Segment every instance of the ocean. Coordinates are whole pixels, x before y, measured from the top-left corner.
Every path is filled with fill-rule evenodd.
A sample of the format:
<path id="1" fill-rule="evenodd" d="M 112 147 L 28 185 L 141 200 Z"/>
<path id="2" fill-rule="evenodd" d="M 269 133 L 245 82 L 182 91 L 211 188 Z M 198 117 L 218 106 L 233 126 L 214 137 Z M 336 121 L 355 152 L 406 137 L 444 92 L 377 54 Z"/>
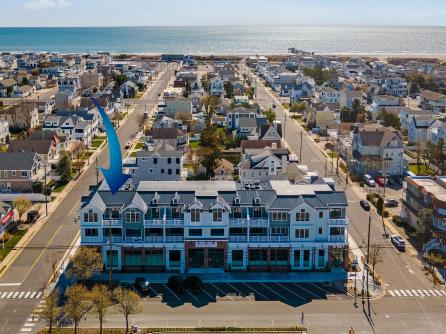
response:
<path id="1" fill-rule="evenodd" d="M 0 28 L 0 51 L 45 51 L 67 53 L 103 51 L 117 53 L 180 53 L 203 54 L 263 54 L 286 53 L 289 47 L 293 47 L 322 54 L 371 54 L 375 55 L 386 54 L 446 54 L 446 27 L 373 26 L 254 26 L 246 27 L 224 26 L 214 26 L 210 27 L 106 27 L 40 28 Z"/>

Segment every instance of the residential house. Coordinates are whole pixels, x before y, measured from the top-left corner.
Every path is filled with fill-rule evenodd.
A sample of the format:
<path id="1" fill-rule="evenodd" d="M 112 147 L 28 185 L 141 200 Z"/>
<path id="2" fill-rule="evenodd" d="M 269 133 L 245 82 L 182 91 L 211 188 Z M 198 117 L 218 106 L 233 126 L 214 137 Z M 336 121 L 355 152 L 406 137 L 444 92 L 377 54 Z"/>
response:
<path id="1" fill-rule="evenodd" d="M 149 130 L 145 134 L 146 138 L 145 142 L 147 146 L 153 146 L 153 147 L 166 144 L 175 148 L 178 150 L 183 150 L 188 142 L 188 137 L 187 133 L 186 133 L 181 130 L 177 128 L 154 128 Z"/>
<path id="2" fill-rule="evenodd" d="M 8 152 L 4 153 L 0 153 L 0 192 L 32 192 L 32 185 L 37 182 L 42 182 L 44 178 L 44 164 L 39 154 L 32 152 Z"/>
<path id="3" fill-rule="evenodd" d="M 19 98 L 24 98 L 28 97 L 33 93 L 36 91 L 35 87 L 28 85 L 22 85 L 24 86 L 19 86 L 15 89 L 14 93 L 14 97 Z"/>
<path id="4" fill-rule="evenodd" d="M 55 103 L 54 108 L 57 110 L 70 110 L 76 108 L 78 104 L 79 100 L 75 92 L 67 91 L 63 91 L 65 92 L 57 92 L 55 95 Z"/>
<path id="5" fill-rule="evenodd" d="M 349 169 L 356 175 L 361 177 L 365 174 L 376 176 L 383 175 L 401 177 L 404 173 L 403 155 L 404 149 L 404 145 L 397 131 L 393 129 L 377 125 L 367 125 L 360 128 L 359 125 L 356 125 L 352 135 L 351 159 L 347 159 L 349 164 Z"/>
<path id="6" fill-rule="evenodd" d="M 440 139 L 442 139 L 444 144 L 445 142 L 446 144 L 446 123 L 444 119 L 443 120 L 437 119 L 431 125 L 428 129 L 427 132 L 427 140 L 437 145 L 438 144 Z"/>
<path id="7" fill-rule="evenodd" d="M 337 90 L 333 88 L 329 87 L 324 87 L 320 90 L 319 94 L 319 98 L 321 103 L 326 104 L 340 103 L 340 92 Z"/>
<path id="8" fill-rule="evenodd" d="M 16 89 L 17 87 L 17 83 L 14 79 L 10 78 L 6 79 L 0 80 L 0 97 L 11 97 Z"/>
<path id="9" fill-rule="evenodd" d="M 194 274 L 239 271 L 259 272 L 320 271 L 338 271 L 348 267 L 348 229 L 349 223 L 346 213 L 348 202 L 344 192 L 334 190 L 327 184 L 291 184 L 287 181 L 271 181 L 265 184 L 255 184 L 245 185 L 232 181 L 142 181 L 135 190 L 119 191 L 112 196 L 105 186 L 95 190 L 88 196 L 83 198 L 79 212 L 81 245 L 99 248 L 105 268 L 126 272 L 176 272 Z"/>
<path id="10" fill-rule="evenodd" d="M 327 133 L 327 129 L 335 124 L 339 121 L 339 104 L 313 104 L 305 113 L 305 117 L 307 125 L 310 129 L 318 128 L 320 133 L 324 135 Z"/>
<path id="11" fill-rule="evenodd" d="M 97 133 L 97 120 L 87 119 L 87 120 L 80 116 L 73 114 L 66 113 L 64 114 L 54 115 L 50 115 L 45 117 L 42 129 L 44 131 L 52 130 L 59 134 L 66 135 L 69 141 L 80 141 L 84 143 L 86 147 L 90 147 L 92 140 Z"/>
<path id="12" fill-rule="evenodd" d="M 210 80 L 210 87 L 209 89 L 210 95 L 217 96 L 219 96 L 224 95 L 225 91 L 224 86 L 224 81 L 221 79 L 217 77 L 216 77 Z"/>
<path id="13" fill-rule="evenodd" d="M 446 95 L 436 92 L 428 90 L 425 90 L 420 93 L 419 97 L 420 107 L 439 113 L 446 113 Z"/>
<path id="14" fill-rule="evenodd" d="M 237 108 L 227 111 L 226 116 L 226 122 L 228 129 L 232 130 L 239 129 L 240 127 L 240 122 L 242 119 L 253 118 L 251 119 L 263 118 L 267 119 L 262 115 L 258 109 L 248 108 L 248 109 L 239 107 L 241 108 Z"/>
<path id="15" fill-rule="evenodd" d="M 437 119 L 428 114 L 418 114 L 411 116 L 409 125 L 407 129 L 408 131 L 408 142 L 413 145 L 418 144 L 422 145 L 423 148 L 430 139 L 428 135 L 428 130 Z"/>
<path id="16" fill-rule="evenodd" d="M 243 83 L 239 81 L 235 81 L 231 83 L 233 88 L 233 94 L 236 96 L 243 96 L 245 92 L 245 88 Z"/>
<path id="17" fill-rule="evenodd" d="M 165 103 L 163 108 L 159 111 L 162 111 L 163 115 L 165 115 L 169 117 L 174 117 L 180 114 L 184 114 L 188 115 L 192 118 L 193 105 L 191 100 L 190 99 L 182 98 L 178 98 L 174 99 L 165 99 Z"/>
<path id="18" fill-rule="evenodd" d="M 446 255 L 446 176 L 415 176 L 411 177 L 406 177 L 403 187 L 403 191 L 401 211 L 400 216 L 406 220 L 408 224 L 422 233 L 427 230 L 432 233 L 431 240 L 423 245 L 423 254 L 435 251 L 444 256 Z M 432 223 L 427 226 L 423 226 L 426 224 L 418 219 L 418 213 L 423 209 L 428 209 L 432 210 Z"/>
<path id="19" fill-rule="evenodd" d="M 382 111 L 383 109 L 387 109 L 387 107 L 395 107 L 403 105 L 403 101 L 402 101 L 401 97 L 397 96 L 383 95 L 377 95 L 372 98 L 372 103 L 371 107 L 372 117 L 373 120 L 376 120 L 379 115 Z"/>
<path id="20" fill-rule="evenodd" d="M 0 120 L 0 145 L 6 144 L 9 140 L 10 136 L 9 128 L 9 124 L 8 122 L 1 119 Z"/>
<path id="21" fill-rule="evenodd" d="M 239 95 L 235 95 L 237 96 L 234 96 L 234 104 L 237 105 L 249 104 L 249 100 L 248 96 Z"/>
<path id="22" fill-rule="evenodd" d="M 104 78 L 102 74 L 97 72 L 98 71 L 89 70 L 91 71 L 86 71 L 81 74 L 80 77 L 80 84 L 81 88 L 85 89 L 89 89 L 95 87 L 98 89 L 102 89 L 103 87 Z"/>
<path id="23" fill-rule="evenodd" d="M 132 162 L 131 164 L 124 164 L 124 168 L 129 168 L 132 176 L 132 183 L 136 185 L 143 181 L 179 181 L 182 179 L 183 157 L 183 152 L 175 149 L 175 148 L 166 144 L 155 146 L 153 150 L 145 150 L 137 152 L 136 158 Z"/>
<path id="24" fill-rule="evenodd" d="M 34 105 L 26 103 L 18 103 L 20 104 L 11 105 L 0 108 L 0 120 L 8 122 L 10 128 L 18 130 L 23 130 L 30 129 L 35 127 L 39 124 L 38 109 Z"/>
<path id="25" fill-rule="evenodd" d="M 58 91 L 61 92 L 65 92 L 76 93 L 81 87 L 79 80 L 79 78 L 75 77 L 66 77 L 58 80 Z"/>
<path id="26" fill-rule="evenodd" d="M 364 103 L 363 93 L 361 91 L 345 89 L 342 89 L 340 92 L 339 103 L 341 107 L 342 108 L 346 107 L 347 108 L 352 109 L 355 100 L 359 102 L 362 106 Z"/>
<path id="27" fill-rule="evenodd" d="M 407 97 L 408 93 L 408 87 L 407 82 L 404 78 L 396 77 L 386 78 L 384 86 L 387 94 L 389 95 L 401 97 Z"/>
<path id="28" fill-rule="evenodd" d="M 264 140 L 281 141 L 282 137 L 282 125 L 281 121 L 273 121 L 273 124 L 266 124 L 260 127 L 260 131 L 259 138 L 260 140 Z"/>
<path id="29" fill-rule="evenodd" d="M 215 176 L 211 178 L 213 179 L 211 180 L 218 181 L 216 180 L 224 181 L 233 180 L 234 168 L 234 164 L 229 161 L 225 159 L 220 159 L 216 168 L 215 169 Z"/>
<path id="30" fill-rule="evenodd" d="M 298 83 L 295 83 L 290 94 L 290 102 L 292 103 L 297 102 L 302 99 L 311 98 L 314 94 L 314 85 L 311 84 L 307 82 L 302 82 Z"/>
<path id="31" fill-rule="evenodd" d="M 138 91 L 138 86 L 134 83 L 131 81 L 127 81 L 120 86 L 120 88 L 123 98 L 131 98 L 135 97 L 135 96 Z"/>

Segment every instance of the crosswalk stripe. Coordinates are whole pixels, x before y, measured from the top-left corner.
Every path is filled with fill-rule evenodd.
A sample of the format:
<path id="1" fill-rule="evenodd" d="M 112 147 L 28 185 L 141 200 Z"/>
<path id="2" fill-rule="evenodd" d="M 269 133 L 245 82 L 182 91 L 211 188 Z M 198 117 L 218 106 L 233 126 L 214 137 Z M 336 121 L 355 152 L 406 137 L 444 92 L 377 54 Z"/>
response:
<path id="1" fill-rule="evenodd" d="M 23 325 L 26 327 L 34 327 L 35 324 L 31 322 L 27 322 Z"/>
<path id="2" fill-rule="evenodd" d="M 425 295 L 428 296 L 430 295 L 428 290 L 422 290 Z"/>
<path id="3" fill-rule="evenodd" d="M 417 291 L 415 290 L 411 290 L 414 295 L 418 297 L 419 295 Z"/>
<path id="4" fill-rule="evenodd" d="M 397 296 L 401 296 L 400 292 L 398 290 L 394 290 L 394 291 Z"/>
<path id="5" fill-rule="evenodd" d="M 440 290 L 433 290 L 433 292 L 434 292 L 436 296 L 442 296 L 442 294 L 438 291 Z"/>
<path id="6" fill-rule="evenodd" d="M 4 292 L 1 296 L 0 298 L 2 298 L 2 299 L 6 297 L 4 296 L 6 296 L 8 292 Z"/>
<path id="7" fill-rule="evenodd" d="M 36 299 L 40 298 L 40 297 L 42 294 L 42 292 L 38 292 L 36 296 Z"/>
<path id="8" fill-rule="evenodd" d="M 422 291 L 422 290 L 419 289 L 417 290 L 420 296 L 424 297 L 424 295 Z"/>
<path id="9" fill-rule="evenodd" d="M 393 291 L 391 290 L 389 290 L 389 292 L 391 296 L 395 297 L 395 295 Z"/>
<path id="10" fill-rule="evenodd" d="M 9 292 L 6 298 L 10 298 L 14 292 Z"/>
<path id="11" fill-rule="evenodd" d="M 17 290 L 13 295 L 12 297 L 13 299 L 16 298 L 19 293 Z"/>
<path id="12" fill-rule="evenodd" d="M 446 296 L 446 291 L 444 290 L 439 290 L 441 293 L 442 294 L 445 296 Z"/>
<path id="13" fill-rule="evenodd" d="M 432 290 L 428 290 L 431 295 L 436 297 L 437 296 L 435 292 Z"/>
<path id="14" fill-rule="evenodd" d="M 31 293 L 30 298 L 34 298 L 34 296 L 36 293 L 37 292 L 32 292 L 32 295 Z"/>
<path id="15" fill-rule="evenodd" d="M 404 290 L 400 290 L 400 292 L 403 296 L 407 296 L 405 291 Z"/>
<path id="16" fill-rule="evenodd" d="M 25 327 L 20 330 L 22 332 L 30 332 L 34 329 L 33 328 Z"/>
<path id="17" fill-rule="evenodd" d="M 410 290 L 406 290 L 407 294 L 412 297 L 413 295 L 411 291 Z"/>
<path id="18" fill-rule="evenodd" d="M 30 291 L 26 292 L 26 293 L 24 297 L 24 298 L 28 298 L 28 296 L 29 296 L 31 292 Z"/>
<path id="19" fill-rule="evenodd" d="M 25 293 L 24 291 L 20 293 L 18 297 L 19 299 L 22 298 Z"/>

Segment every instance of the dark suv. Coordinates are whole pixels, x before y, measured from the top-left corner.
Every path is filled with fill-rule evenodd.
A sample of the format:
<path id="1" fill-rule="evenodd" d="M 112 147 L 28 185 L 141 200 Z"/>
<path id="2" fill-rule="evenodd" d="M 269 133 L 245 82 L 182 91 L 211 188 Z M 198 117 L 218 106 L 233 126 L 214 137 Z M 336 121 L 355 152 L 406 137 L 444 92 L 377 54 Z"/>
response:
<path id="1" fill-rule="evenodd" d="M 179 275 L 172 275 L 174 276 L 170 276 L 168 280 L 168 287 L 178 293 L 182 293 L 185 291 L 186 287 L 185 281 L 184 278 Z"/>
<path id="2" fill-rule="evenodd" d="M 37 220 L 40 216 L 39 212 L 36 210 L 30 210 L 27 214 L 27 223 L 33 223 L 37 221 Z"/>

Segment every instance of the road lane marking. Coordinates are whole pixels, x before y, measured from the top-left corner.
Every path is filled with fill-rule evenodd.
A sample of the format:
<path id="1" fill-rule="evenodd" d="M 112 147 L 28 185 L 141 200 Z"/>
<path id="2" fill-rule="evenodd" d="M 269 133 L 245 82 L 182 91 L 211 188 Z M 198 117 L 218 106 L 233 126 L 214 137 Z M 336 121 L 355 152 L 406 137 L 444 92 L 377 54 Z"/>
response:
<path id="1" fill-rule="evenodd" d="M 413 296 L 410 290 L 406 290 L 406 293 L 410 296 L 412 297 Z"/>
<path id="2" fill-rule="evenodd" d="M 32 292 L 30 296 L 30 298 L 34 298 L 34 296 L 36 293 L 37 292 Z"/>
<path id="3" fill-rule="evenodd" d="M 339 300 L 343 300 L 343 299 L 336 295 L 330 292 L 329 291 L 322 288 L 315 284 L 311 283 L 309 284 L 320 290 L 328 295 L 336 297 Z"/>
<path id="4" fill-rule="evenodd" d="M 407 296 L 405 291 L 404 290 L 400 290 L 400 292 L 405 298 Z"/>
<path id="5" fill-rule="evenodd" d="M 213 283 L 211 281 L 209 284 L 213 286 L 214 286 L 215 289 L 222 294 L 222 297 L 226 297 L 230 299 L 230 300 L 234 300 L 233 298 L 219 288 Z"/>
<path id="6" fill-rule="evenodd" d="M 40 296 L 42 295 L 42 292 L 38 292 L 35 298 L 37 299 L 41 297 Z"/>
<path id="7" fill-rule="evenodd" d="M 5 296 L 9 293 L 8 292 L 4 292 L 1 296 L 0 298 L 2 299 L 6 297 Z"/>
<path id="8" fill-rule="evenodd" d="M 8 299 L 12 296 L 14 292 L 9 292 L 6 298 L 8 298 Z"/>
<path id="9" fill-rule="evenodd" d="M 193 295 L 187 288 L 186 290 L 185 290 L 187 294 L 188 294 L 194 299 L 197 301 L 198 301 L 198 298 Z"/>
<path id="10" fill-rule="evenodd" d="M 31 322 L 27 322 L 23 325 L 26 327 L 34 327 L 35 324 Z"/>
<path id="11" fill-rule="evenodd" d="M 446 291 L 444 290 L 439 290 L 445 297 L 446 295 Z"/>
<path id="12" fill-rule="evenodd" d="M 149 289 L 153 291 L 156 295 L 158 298 L 162 298 L 161 297 L 150 285 L 149 288 Z"/>
<path id="13" fill-rule="evenodd" d="M 398 290 L 394 290 L 395 294 L 399 297 L 401 296 L 400 292 Z"/>
<path id="14" fill-rule="evenodd" d="M 20 330 L 22 332 L 30 332 L 34 329 L 32 328 L 25 327 Z"/>
<path id="15" fill-rule="evenodd" d="M 418 292 L 415 290 L 413 289 L 411 290 L 413 294 L 417 297 L 419 296 Z"/>
<path id="16" fill-rule="evenodd" d="M 12 298 L 15 299 L 19 293 L 19 291 L 17 291 L 13 294 Z"/>
<path id="17" fill-rule="evenodd" d="M 417 291 L 421 297 L 425 297 L 424 296 L 423 292 L 419 289 Z"/>
<path id="18" fill-rule="evenodd" d="M 393 297 L 395 297 L 395 295 L 393 291 L 391 290 L 389 290 L 390 295 Z"/>
<path id="19" fill-rule="evenodd" d="M 204 289 L 204 287 L 202 287 L 201 290 L 210 298 L 211 298 L 212 301 L 214 298 L 213 296 Z"/>
<path id="20" fill-rule="evenodd" d="M 28 296 L 29 296 L 31 292 L 29 291 L 25 294 L 24 298 L 28 298 Z"/>
<path id="21" fill-rule="evenodd" d="M 163 286 L 171 293 L 180 301 L 181 301 L 181 298 L 180 298 L 175 294 L 173 290 L 172 290 L 167 286 L 168 285 L 163 283 L 162 286 Z"/>
<path id="22" fill-rule="evenodd" d="M 20 283 L 0 283 L 0 286 L 6 286 L 4 287 L 9 286 L 19 286 L 22 284 Z"/>
<path id="23" fill-rule="evenodd" d="M 295 283 L 291 283 L 295 286 L 305 291 L 313 296 L 318 299 L 321 299 L 320 296 L 319 296 L 312 292 Z"/>
<path id="24" fill-rule="evenodd" d="M 18 297 L 19 299 L 22 298 L 25 293 L 24 291 L 20 293 Z"/>

